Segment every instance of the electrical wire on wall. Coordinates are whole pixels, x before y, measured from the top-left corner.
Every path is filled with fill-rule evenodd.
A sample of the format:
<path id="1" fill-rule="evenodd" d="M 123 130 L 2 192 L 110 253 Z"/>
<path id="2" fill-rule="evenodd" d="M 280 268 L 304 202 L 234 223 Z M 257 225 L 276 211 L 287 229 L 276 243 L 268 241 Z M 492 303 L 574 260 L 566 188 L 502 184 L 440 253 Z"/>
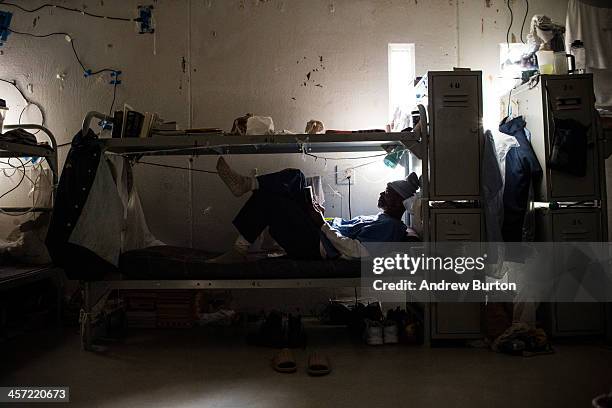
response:
<path id="1" fill-rule="evenodd" d="M 20 213 L 10 212 L 0 209 L 0 213 L 10 216 L 17 217 L 32 213 L 36 207 L 36 195 L 43 172 L 42 159 L 39 163 L 33 164 L 31 158 L 24 162 L 21 158 L 10 158 L 5 162 L 0 160 L 0 164 L 6 165 L 14 170 L 12 174 L 8 175 L 5 168 L 1 169 L 5 176 L 11 178 L 18 172 L 21 172 L 21 176 L 16 185 L 0 195 L 0 200 L 20 187 L 26 179 L 32 184 L 32 188 L 31 192 L 32 198 L 32 207 Z M 34 168 L 38 169 L 38 175 L 34 180 L 29 176 L 27 174 L 27 169 L 32 169 Z M 11 163 L 11 159 L 15 159 L 19 161 L 20 165 L 15 165 Z"/>
<path id="2" fill-rule="evenodd" d="M 351 176 L 347 177 L 348 183 L 348 205 L 349 215 L 349 219 L 352 219 L 352 215 L 351 200 Z"/>
<path id="3" fill-rule="evenodd" d="M 88 68 L 83 62 L 77 51 L 75 40 L 68 32 L 54 32 L 46 34 L 37 34 L 6 28 L 9 32 L 14 34 L 36 38 L 46 38 L 54 36 L 63 36 L 70 44 L 73 54 L 85 77 L 95 76 L 107 72 L 111 74 L 111 80 L 110 82 L 113 86 L 113 95 L 109 110 L 110 117 L 115 104 L 117 93 L 117 85 L 121 83 L 119 79 L 121 71 L 115 68 L 107 67 L 95 70 Z M 45 8 L 59 9 L 65 11 L 78 13 L 82 15 L 95 18 L 129 22 L 142 22 L 143 18 L 128 18 L 98 14 L 89 12 L 83 9 L 80 9 L 47 3 L 35 8 L 29 9 L 17 4 L 0 0 L 0 5 L 14 7 L 26 13 L 35 13 Z M 21 123 L 21 118 L 26 109 L 31 103 L 26 99 L 24 93 L 18 90 L 26 102 L 26 105 L 20 114 L 20 119 L 19 123 Z M 44 115 L 41 108 L 37 106 L 43 116 L 43 121 L 41 125 L 44 125 Z M 60 147 L 68 145 L 68 143 L 57 146 Z M 12 83 L 9 80 L 4 82 Z"/>
<path id="4" fill-rule="evenodd" d="M 146 161 L 138 160 L 132 162 L 136 165 L 141 164 L 147 166 L 187 171 L 194 173 L 217 174 L 219 173 L 217 171 L 207 170 L 190 167 L 186 167 L 163 164 L 153 163 Z M 355 157 L 351 157 L 329 158 L 308 153 L 306 153 L 306 156 L 315 158 L 315 162 L 318 159 L 339 161 L 352 160 L 361 160 L 369 158 L 379 158 L 387 155 L 387 153 Z M 365 167 L 376 163 L 380 163 L 380 160 L 371 160 L 371 161 L 348 167 L 342 170 L 323 173 L 323 176 L 330 176 L 343 173 L 349 170 Z M 348 207 L 349 219 L 352 219 L 352 196 L 351 177 L 347 177 L 348 183 Z M 340 197 L 340 217 L 343 218 L 343 195 L 333 188 L 328 184 L 328 186 L 333 194 Z M 122 156 L 129 156 L 129 154 L 118 154 Z"/>
<path id="5" fill-rule="evenodd" d="M 17 85 L 15 80 L 9 80 L 1 78 L 0 77 L 0 81 L 10 84 L 11 86 L 15 88 L 23 99 L 25 105 L 22 109 L 19 115 L 18 124 L 22 124 L 22 118 L 25 111 L 29 106 L 36 106 L 41 114 L 42 118 L 40 126 L 44 126 L 45 122 L 45 116 L 43 111 L 41 107 L 37 104 L 28 100 L 28 99 L 23 92 Z M 37 135 L 41 130 L 37 130 L 37 131 L 32 134 Z"/>
<path id="6" fill-rule="evenodd" d="M 117 69 L 111 68 L 105 68 L 99 69 L 94 71 L 86 67 L 79 56 L 75 46 L 75 39 L 69 34 L 65 32 L 54 32 L 46 34 L 33 34 L 33 33 L 17 31 L 9 28 L 8 30 L 12 33 L 20 35 L 33 37 L 36 38 L 44 38 L 61 35 L 70 43 L 74 56 L 86 77 L 97 75 L 106 72 L 116 73 L 121 71 Z"/>
<path id="7" fill-rule="evenodd" d="M 17 8 L 22 11 L 28 13 L 35 13 L 45 8 L 49 8 L 58 9 L 71 12 L 75 12 L 82 15 L 97 18 L 113 20 L 120 21 L 130 22 L 141 21 L 137 18 L 130 18 L 111 16 L 104 15 L 92 13 L 82 9 L 73 8 L 65 6 L 46 3 L 38 7 L 32 9 L 28 9 L 20 5 L 11 2 L 1 1 L 0 0 L 0 4 L 8 6 Z"/>
<path id="8" fill-rule="evenodd" d="M 524 28 L 529 11 L 529 0 L 525 0 L 526 4 L 526 9 L 524 17 L 521 28 L 521 33 L 520 35 L 521 41 L 524 45 L 525 43 L 525 41 L 523 39 L 523 34 Z"/>
<path id="9" fill-rule="evenodd" d="M 507 30 L 506 41 L 509 49 L 510 39 L 510 32 L 513 22 L 514 19 L 513 14 L 513 10 L 512 10 L 510 2 L 512 0 L 506 0 L 506 4 L 508 9 L 510 13 L 510 22 Z"/>

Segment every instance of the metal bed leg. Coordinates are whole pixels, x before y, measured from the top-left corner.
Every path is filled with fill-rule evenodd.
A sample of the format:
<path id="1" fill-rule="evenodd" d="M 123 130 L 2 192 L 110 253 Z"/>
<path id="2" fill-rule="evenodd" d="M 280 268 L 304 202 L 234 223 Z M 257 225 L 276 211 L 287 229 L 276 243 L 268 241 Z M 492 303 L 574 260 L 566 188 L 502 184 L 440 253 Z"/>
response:
<path id="1" fill-rule="evenodd" d="M 83 350 L 88 351 L 92 351 L 92 336 L 91 313 L 92 306 L 91 301 L 91 282 L 83 282 L 83 307 L 80 318 L 81 322 L 80 321 L 81 346 Z"/>
<path id="2" fill-rule="evenodd" d="M 58 328 L 62 326 L 63 298 L 64 294 L 64 288 L 60 276 L 55 276 L 54 281 L 56 292 L 56 323 Z"/>

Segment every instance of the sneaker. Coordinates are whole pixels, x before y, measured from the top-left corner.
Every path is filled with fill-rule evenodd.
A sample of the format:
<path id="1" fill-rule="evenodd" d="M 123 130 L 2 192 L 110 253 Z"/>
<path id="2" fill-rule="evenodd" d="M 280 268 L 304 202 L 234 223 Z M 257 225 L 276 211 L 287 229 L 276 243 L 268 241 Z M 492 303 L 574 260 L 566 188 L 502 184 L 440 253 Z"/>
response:
<path id="1" fill-rule="evenodd" d="M 384 344 L 396 344 L 399 342 L 398 327 L 397 323 L 395 321 L 389 320 L 384 322 L 383 332 L 383 336 Z"/>
<path id="2" fill-rule="evenodd" d="M 368 345 L 380 345 L 384 344 L 383 331 L 383 326 L 379 322 L 367 319 L 366 318 L 365 323 L 364 335 L 365 341 Z"/>
<path id="3" fill-rule="evenodd" d="M 508 353 L 521 352 L 525 349 L 525 344 L 522 339 L 526 337 L 529 332 L 530 328 L 526 323 L 519 322 L 515 322 L 500 335 L 494 341 L 491 346 L 492 350 L 498 352 L 510 352 Z M 514 340 L 521 340 L 517 343 L 514 343 Z"/>

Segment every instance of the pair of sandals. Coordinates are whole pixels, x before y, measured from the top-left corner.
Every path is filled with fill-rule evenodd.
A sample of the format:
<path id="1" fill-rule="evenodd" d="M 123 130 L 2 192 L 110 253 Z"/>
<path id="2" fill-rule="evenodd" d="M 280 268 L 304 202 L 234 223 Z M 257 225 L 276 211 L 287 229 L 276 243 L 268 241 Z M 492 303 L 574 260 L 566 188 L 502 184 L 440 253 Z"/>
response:
<path id="1" fill-rule="evenodd" d="M 283 373 L 293 373 L 297 371 L 297 365 L 296 360 L 291 350 L 287 348 L 284 348 L 276 355 L 272 361 L 273 368 L 278 372 Z M 313 352 L 308 358 L 307 373 L 312 376 L 323 376 L 329 374 L 331 371 L 329 360 L 326 356 L 316 352 Z"/>

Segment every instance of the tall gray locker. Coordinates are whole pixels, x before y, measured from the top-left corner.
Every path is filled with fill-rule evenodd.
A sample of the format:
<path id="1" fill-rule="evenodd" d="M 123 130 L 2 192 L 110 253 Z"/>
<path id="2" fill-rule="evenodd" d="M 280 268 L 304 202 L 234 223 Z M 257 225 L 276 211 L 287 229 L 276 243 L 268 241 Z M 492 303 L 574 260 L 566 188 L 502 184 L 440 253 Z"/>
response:
<path id="1" fill-rule="evenodd" d="M 599 175 L 598 146 L 594 123 L 594 103 L 592 74 L 584 75 L 542 75 L 535 85 L 528 83 L 512 91 L 511 96 L 513 113 L 524 117 L 532 137 L 531 142 L 535 153 L 544 171 L 544 176 L 535 189 L 535 202 L 600 200 L 601 194 Z M 547 164 L 550 156 L 554 125 L 552 117 L 562 119 L 575 119 L 589 128 L 588 136 L 587 165 L 586 176 L 580 177 L 550 169 Z"/>
<path id="2" fill-rule="evenodd" d="M 431 319 L 430 336 L 432 340 L 453 339 L 474 339 L 483 337 L 482 317 L 483 313 L 483 306 L 479 303 L 431 303 Z M 482 242 L 484 235 L 484 219 L 481 209 L 443 209 L 431 208 L 430 213 L 432 242 L 450 242 L 455 241 Z"/>
<path id="3" fill-rule="evenodd" d="M 597 242 L 602 240 L 602 214 L 600 208 L 565 208 L 556 210 L 539 209 L 536 213 L 536 237 L 537 241 L 556 242 Z M 582 335 L 602 335 L 605 331 L 605 303 L 559 303 L 545 304 L 548 330 L 553 337 L 562 337 Z"/>
<path id="4" fill-rule="evenodd" d="M 453 200 L 480 200 L 480 168 L 483 143 L 482 118 L 482 71 L 431 71 L 416 85 L 417 101 L 428 107 L 430 126 L 430 200 L 436 201 Z"/>

